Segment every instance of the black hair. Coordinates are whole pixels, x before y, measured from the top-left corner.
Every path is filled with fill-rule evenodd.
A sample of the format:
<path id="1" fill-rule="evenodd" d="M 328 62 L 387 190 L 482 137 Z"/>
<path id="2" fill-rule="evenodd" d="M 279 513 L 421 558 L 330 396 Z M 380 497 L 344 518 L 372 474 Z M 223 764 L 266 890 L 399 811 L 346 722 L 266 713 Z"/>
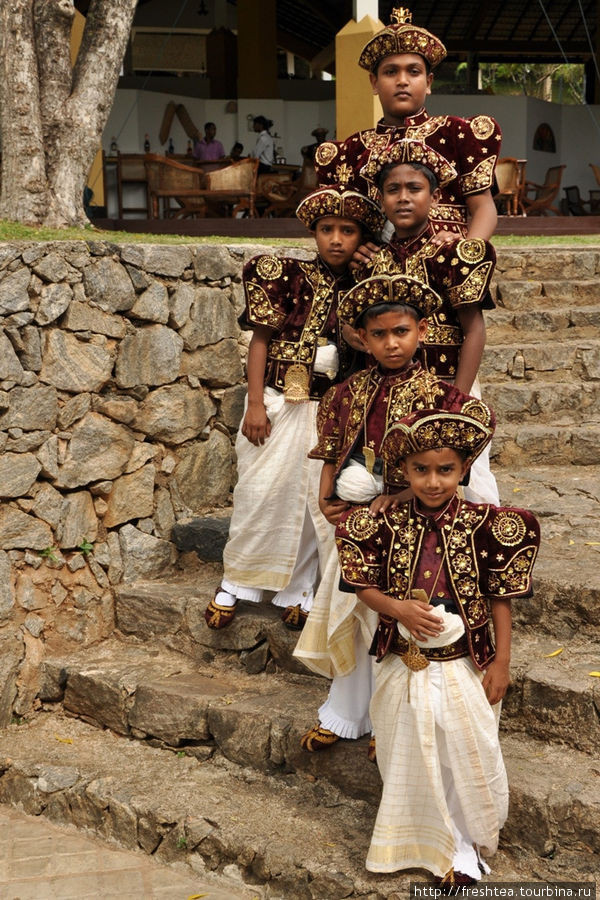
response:
<path id="1" fill-rule="evenodd" d="M 233 144 L 232 150 L 240 149 L 238 150 L 243 150 L 243 145 L 241 142 L 237 141 Z"/>
<path id="2" fill-rule="evenodd" d="M 357 319 L 355 323 L 355 328 L 365 328 L 367 322 L 372 319 L 389 312 L 394 312 L 405 313 L 411 316 L 418 324 L 424 317 L 422 312 L 418 307 L 403 303 L 397 303 L 381 302 L 366 308 Z"/>
<path id="3" fill-rule="evenodd" d="M 253 121 L 254 125 L 258 124 L 262 125 L 263 130 L 267 130 L 273 125 L 273 121 L 261 115 L 255 117 Z"/>
<path id="4" fill-rule="evenodd" d="M 210 121 L 209 121 L 204 124 L 204 129 L 206 130 L 209 126 L 213 126 L 216 130 L 216 126 L 214 122 Z"/>
<path id="5" fill-rule="evenodd" d="M 377 186 L 383 194 L 383 188 L 386 181 L 390 175 L 392 170 L 398 166 L 404 164 L 408 165 L 416 171 L 421 172 L 427 180 L 432 194 L 438 188 L 439 184 L 437 177 L 427 166 L 417 162 L 391 162 L 384 165 L 378 175 L 377 180 Z"/>

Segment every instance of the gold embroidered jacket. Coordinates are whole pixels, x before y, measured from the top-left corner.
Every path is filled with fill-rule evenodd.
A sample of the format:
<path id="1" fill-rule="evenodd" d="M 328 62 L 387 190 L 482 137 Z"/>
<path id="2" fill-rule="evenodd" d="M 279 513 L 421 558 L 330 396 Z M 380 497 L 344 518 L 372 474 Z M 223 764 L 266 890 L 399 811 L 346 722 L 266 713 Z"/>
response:
<path id="1" fill-rule="evenodd" d="M 455 604 L 464 622 L 470 657 L 478 669 L 484 669 L 494 657 L 495 652 L 490 630 L 490 601 L 497 599 L 524 598 L 531 595 L 531 576 L 540 541 L 539 522 L 526 510 L 471 503 L 455 497 L 448 508 L 441 532 L 446 578 Z M 399 599 L 404 598 L 418 568 L 420 550 L 426 527 L 426 518 L 418 513 L 410 501 L 376 518 L 369 516 L 366 507 L 355 508 L 344 514 L 335 531 L 343 579 L 355 589 L 374 587 Z M 381 659 L 389 649 L 398 633 L 395 619 L 380 615 L 378 631 L 374 643 Z"/>
<path id="2" fill-rule="evenodd" d="M 437 151 L 454 165 L 459 175 L 442 188 L 440 202 L 432 209 L 431 218 L 433 223 L 460 234 L 466 233 L 466 197 L 486 190 L 493 185 L 495 165 L 500 151 L 501 131 L 496 121 L 488 116 L 482 115 L 466 119 L 453 116 L 429 116 L 424 108 L 413 116 L 407 117 L 403 126 L 389 126 L 380 121 L 375 128 L 355 133 L 342 142 L 327 141 L 318 146 L 315 158 L 317 177 L 320 184 L 349 183 L 373 199 L 377 199 L 376 170 L 379 154 L 395 141 L 404 138 L 422 141 Z"/>
<path id="3" fill-rule="evenodd" d="M 250 260 L 243 269 L 246 310 L 241 319 L 241 324 L 269 326 L 275 331 L 268 345 L 265 384 L 283 390 L 286 372 L 291 365 L 300 364 L 306 367 L 309 377 L 310 399 L 320 399 L 329 388 L 347 374 L 353 353 L 341 336 L 341 329 L 337 317 L 337 304 L 339 292 L 352 286 L 352 277 L 348 274 L 336 277 L 319 257 L 308 261 L 264 255 Z M 314 359 L 319 343 L 329 341 L 336 343 L 340 358 L 340 371 L 334 378 L 313 372 Z"/>
<path id="4" fill-rule="evenodd" d="M 318 444 L 309 452 L 309 457 L 334 463 L 336 476 L 356 449 L 361 450 L 364 444 L 366 419 L 369 446 L 379 458 L 383 436 L 392 423 L 416 410 L 441 408 L 455 412 L 468 412 L 478 401 L 424 369 L 418 361 L 396 373 L 384 373 L 377 366 L 356 373 L 342 383 L 331 388 L 320 401 L 317 418 Z M 407 485 L 400 469 L 392 469 L 384 464 L 383 476 L 386 487 L 394 492 Z"/>
<path id="5" fill-rule="evenodd" d="M 353 273 L 357 282 L 372 276 L 406 274 L 426 284 L 443 297 L 444 305 L 429 318 L 427 335 L 416 357 L 433 373 L 450 380 L 455 379 L 462 340 L 464 336 L 456 313 L 457 309 L 475 304 L 489 310 L 495 306 L 488 291 L 495 266 L 496 255 L 493 247 L 489 242 L 479 239 L 458 239 L 452 243 L 437 248 L 432 241 L 436 230 L 429 222 L 423 232 L 414 238 L 404 240 L 394 237 L 378 251 L 368 264 L 363 265 Z"/>

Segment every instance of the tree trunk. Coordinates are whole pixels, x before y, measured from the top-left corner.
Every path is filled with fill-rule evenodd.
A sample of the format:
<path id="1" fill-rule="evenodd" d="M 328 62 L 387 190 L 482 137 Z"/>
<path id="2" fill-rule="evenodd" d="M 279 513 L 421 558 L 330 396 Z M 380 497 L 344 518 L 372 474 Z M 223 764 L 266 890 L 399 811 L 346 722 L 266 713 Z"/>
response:
<path id="1" fill-rule="evenodd" d="M 91 0 L 81 46 L 73 68 L 70 61 L 70 33 L 74 13 L 73 0 L 2 0 L 0 7 L 0 129 L 2 136 L 2 192 L 0 198 L 0 217 L 28 224 L 43 224 L 55 227 L 83 225 L 88 221 L 83 208 L 83 190 L 111 108 L 136 6 L 138 0 Z"/>

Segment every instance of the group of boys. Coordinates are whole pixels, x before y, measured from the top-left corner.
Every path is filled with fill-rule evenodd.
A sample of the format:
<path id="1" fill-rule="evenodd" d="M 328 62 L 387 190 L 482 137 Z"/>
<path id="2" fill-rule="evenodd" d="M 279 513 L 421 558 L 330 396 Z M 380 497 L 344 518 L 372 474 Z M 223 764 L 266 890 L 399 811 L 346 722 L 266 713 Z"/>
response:
<path id="1" fill-rule="evenodd" d="M 492 118 L 428 117 L 424 105 L 436 67 L 446 53 L 438 38 L 411 23 L 405 10 L 395 10 L 395 21 L 372 38 L 359 57 L 384 108 L 381 123 L 342 142 L 321 142 L 314 158 L 321 186 L 301 202 L 296 215 L 314 232 L 318 254 L 314 260 L 259 256 L 244 267 L 245 322 L 253 329 L 247 362 L 248 402 L 236 444 L 238 474 L 229 539 L 224 552 L 224 577 L 204 616 L 210 628 L 224 628 L 234 620 L 239 600 L 259 602 L 265 590 L 272 591 L 286 627 L 302 631 L 295 652 L 310 669 L 332 678 L 329 696 L 319 711 L 319 722 L 301 738 L 306 751 L 323 751 L 338 741 L 373 733 L 369 750 L 382 772 L 383 792 L 366 864 L 371 872 L 392 872 L 409 868 L 426 868 L 444 888 L 473 883 L 489 870 L 480 852 L 494 853 L 507 812 L 508 787 L 497 734 L 499 704 L 509 684 L 511 598 L 529 596 L 540 526 L 529 511 L 501 507 L 487 456 L 495 422 L 493 412 L 480 398 L 477 374 L 485 342 L 484 308 L 494 306 L 488 292 L 496 258 L 490 242 L 497 218 L 491 191 L 501 135 Z M 378 243 L 386 218 L 394 228 L 390 241 Z"/>

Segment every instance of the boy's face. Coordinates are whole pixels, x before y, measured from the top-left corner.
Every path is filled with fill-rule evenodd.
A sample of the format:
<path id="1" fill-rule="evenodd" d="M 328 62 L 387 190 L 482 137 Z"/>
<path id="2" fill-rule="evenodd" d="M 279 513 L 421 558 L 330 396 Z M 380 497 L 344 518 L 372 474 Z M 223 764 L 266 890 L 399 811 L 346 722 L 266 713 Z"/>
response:
<path id="1" fill-rule="evenodd" d="M 419 54 L 403 53 L 387 57 L 379 63 L 376 73 L 369 76 L 374 94 L 378 95 L 381 103 L 386 124 L 402 124 L 405 118 L 418 112 L 424 105 L 426 96 L 430 94 L 433 74 L 427 74 L 425 60 Z"/>
<path id="2" fill-rule="evenodd" d="M 400 164 L 391 169 L 382 186 L 382 205 L 387 218 L 393 223 L 397 237 L 407 237 L 418 234 L 423 228 L 428 218 L 432 202 L 438 198 L 440 192 L 436 189 L 432 194 L 430 184 L 424 173 L 407 164 Z"/>
<path id="3" fill-rule="evenodd" d="M 444 507 L 454 495 L 460 482 L 469 467 L 456 450 L 449 448 L 443 448 L 438 450 L 430 450 L 410 455 L 404 461 L 402 467 L 406 478 L 413 492 L 426 512 L 434 512 Z"/>
<path id="4" fill-rule="evenodd" d="M 364 321 L 364 326 L 357 329 L 360 336 L 369 351 L 383 368 L 392 371 L 400 370 L 410 363 L 416 351 L 419 341 L 425 338 L 427 331 L 427 319 L 422 319 L 417 322 L 411 314 L 405 311 L 389 311 Z"/>
<path id="5" fill-rule="evenodd" d="M 362 242 L 362 228 L 355 220 L 331 216 L 327 216 L 318 220 L 315 229 L 315 236 L 318 252 L 321 258 L 335 274 L 341 274 L 346 270 L 353 255 Z"/>

